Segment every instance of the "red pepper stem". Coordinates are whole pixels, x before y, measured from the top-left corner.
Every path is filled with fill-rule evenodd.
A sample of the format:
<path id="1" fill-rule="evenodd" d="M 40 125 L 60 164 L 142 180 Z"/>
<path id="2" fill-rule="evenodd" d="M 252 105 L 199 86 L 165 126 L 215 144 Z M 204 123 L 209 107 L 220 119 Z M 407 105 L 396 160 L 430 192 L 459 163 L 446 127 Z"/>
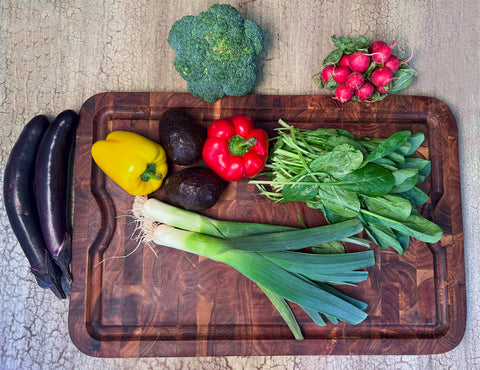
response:
<path id="1" fill-rule="evenodd" d="M 252 137 L 248 139 L 246 139 L 239 135 L 234 135 L 229 141 L 229 150 L 232 155 L 236 155 L 241 156 L 247 153 L 250 149 L 251 147 L 255 146 L 257 141 L 255 137 Z"/>
<path id="2" fill-rule="evenodd" d="M 141 180 L 146 182 L 152 179 L 155 180 L 160 180 L 162 177 L 162 175 L 156 173 L 156 164 L 154 163 L 148 163 L 146 169 L 140 176 Z"/>

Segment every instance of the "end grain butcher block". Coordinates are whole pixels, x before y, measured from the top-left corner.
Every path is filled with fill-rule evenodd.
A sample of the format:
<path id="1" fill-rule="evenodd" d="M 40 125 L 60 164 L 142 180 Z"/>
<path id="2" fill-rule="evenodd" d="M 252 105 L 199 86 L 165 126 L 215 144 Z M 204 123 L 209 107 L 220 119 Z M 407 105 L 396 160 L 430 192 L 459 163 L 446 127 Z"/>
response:
<path id="1" fill-rule="evenodd" d="M 390 96 L 381 102 L 370 104 L 351 102 L 342 104 L 328 96 L 268 96 L 256 95 L 224 98 L 214 103 L 206 103 L 185 93 L 102 93 L 92 97 L 82 106 L 76 144 L 73 253 L 72 267 L 74 279 L 71 290 L 69 329 L 72 340 L 80 350 L 91 356 L 108 357 L 262 355 L 389 354 L 430 354 L 444 352 L 454 348 L 462 339 L 465 327 L 466 309 L 463 237 L 456 122 L 450 110 L 443 102 L 430 97 Z M 177 250 L 155 246 L 157 257 L 147 245 L 141 245 L 134 239 L 135 225 L 129 215 L 133 199 L 103 174 L 93 163 L 90 152 L 91 144 L 114 130 L 131 130 L 156 140 L 159 135 L 159 120 L 165 109 L 179 108 L 205 127 L 217 118 L 243 113 L 249 115 L 272 136 L 280 118 L 293 125 L 307 128 L 330 127 L 347 129 L 358 136 L 386 137 L 401 129 L 424 133 L 426 138 L 418 153 L 432 162 L 432 172 L 422 185 L 431 200 L 418 211 L 442 227 L 444 235 L 438 244 L 428 244 L 412 240 L 405 255 L 375 247 L 376 265 L 368 269 L 370 278 L 356 287 L 340 287 L 348 294 L 367 303 L 368 318 L 358 326 L 343 323 L 317 326 L 292 304 L 306 340 L 297 341 L 270 302 L 256 285 L 228 266 Z M 216 205 L 204 213 L 215 218 L 299 226 L 298 213 L 309 227 L 325 223 L 319 211 L 310 210 L 300 203 L 275 204 L 259 194 L 256 187 L 245 181 L 230 184 Z M 130 254 L 127 258 L 110 258 Z"/>

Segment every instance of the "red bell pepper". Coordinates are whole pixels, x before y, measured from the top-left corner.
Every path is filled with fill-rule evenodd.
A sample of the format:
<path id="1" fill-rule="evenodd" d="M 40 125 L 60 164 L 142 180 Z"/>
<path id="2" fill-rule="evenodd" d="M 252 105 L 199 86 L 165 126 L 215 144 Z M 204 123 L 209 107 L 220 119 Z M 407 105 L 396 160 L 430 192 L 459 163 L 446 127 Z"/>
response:
<path id="1" fill-rule="evenodd" d="M 269 140 L 267 133 L 262 129 L 254 127 L 254 122 L 251 117 L 244 115 L 236 115 L 232 117 L 220 119 L 212 123 L 209 127 L 207 133 L 207 139 L 204 144 L 202 152 L 203 159 L 208 166 L 223 179 L 230 182 L 237 181 L 244 177 L 252 177 L 260 173 L 265 166 L 268 154 Z"/>

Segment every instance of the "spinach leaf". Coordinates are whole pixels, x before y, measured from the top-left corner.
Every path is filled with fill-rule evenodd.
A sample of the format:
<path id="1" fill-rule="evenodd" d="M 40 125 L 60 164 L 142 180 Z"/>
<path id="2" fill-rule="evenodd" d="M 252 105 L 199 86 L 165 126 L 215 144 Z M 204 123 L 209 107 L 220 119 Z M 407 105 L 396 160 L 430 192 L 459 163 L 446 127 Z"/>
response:
<path id="1" fill-rule="evenodd" d="M 361 138 L 357 139 L 358 142 L 367 149 L 367 151 L 371 152 L 374 151 L 377 146 L 382 143 L 385 139 L 379 138 L 371 138 L 365 137 L 367 138 Z"/>
<path id="2" fill-rule="evenodd" d="M 356 139 L 355 135 L 353 135 L 350 131 L 343 129 L 335 129 L 338 135 L 346 137 L 352 140 L 353 141 L 357 140 Z"/>
<path id="3" fill-rule="evenodd" d="M 303 130 L 297 129 L 299 134 L 303 134 L 306 138 L 311 139 L 317 139 L 323 142 L 323 141 L 328 140 L 337 136 L 338 136 L 337 129 L 327 128 L 318 128 L 314 130 Z"/>
<path id="4" fill-rule="evenodd" d="M 330 146 L 330 149 L 334 148 L 339 145 L 343 144 L 347 144 L 351 146 L 364 154 L 368 154 L 367 153 L 365 149 L 361 144 L 354 140 L 346 136 L 342 135 L 336 135 L 338 136 L 333 136 L 327 139 Z"/>
<path id="5" fill-rule="evenodd" d="M 409 245 L 410 241 L 410 236 L 400 232 L 396 230 L 394 230 L 394 232 L 396 236 L 397 241 L 398 241 L 403 249 L 403 251 L 404 253 L 407 249 Z M 401 252 L 400 254 L 402 254 Z"/>
<path id="6" fill-rule="evenodd" d="M 397 239 L 395 232 L 391 228 L 384 225 L 379 222 L 377 222 L 370 220 L 367 227 L 372 235 L 373 235 L 378 242 L 378 245 L 383 249 L 391 247 L 395 249 L 400 255 L 404 253 L 403 247 Z"/>
<path id="7" fill-rule="evenodd" d="M 398 170 L 397 165 L 395 162 L 390 159 L 386 158 L 380 158 L 372 162 L 380 165 L 386 169 L 393 172 L 394 171 Z"/>
<path id="8" fill-rule="evenodd" d="M 408 155 L 407 154 L 410 150 L 412 146 L 412 143 L 409 138 L 407 141 L 398 148 L 397 147 L 396 152 L 404 157 Z"/>
<path id="9" fill-rule="evenodd" d="M 383 216 L 389 217 L 393 219 L 400 220 L 406 220 L 410 215 L 412 211 L 412 205 L 408 200 L 396 195 L 386 194 L 388 195 L 376 197 L 365 197 L 364 202 L 368 210 Z"/>
<path id="10" fill-rule="evenodd" d="M 394 178 L 391 172 L 379 165 L 373 164 L 369 164 L 348 174 L 339 181 L 330 183 L 324 183 L 321 185 L 331 185 L 340 186 L 347 190 L 353 191 L 368 196 L 379 196 L 388 194 L 394 185 Z"/>
<path id="11" fill-rule="evenodd" d="M 341 178 L 351 171 L 355 170 L 361 166 L 363 162 L 363 154 L 348 144 L 342 144 L 336 146 L 333 150 L 322 153 L 316 159 L 309 163 L 310 169 L 315 172 L 325 172 L 337 179 Z"/>
<path id="12" fill-rule="evenodd" d="M 405 168 L 407 169 L 402 169 L 392 172 L 394 179 L 394 185 L 392 189 L 391 188 L 391 193 L 398 193 L 405 192 L 409 190 L 417 184 L 418 176 L 418 170 L 415 168 Z"/>
<path id="13" fill-rule="evenodd" d="M 398 165 L 402 165 L 405 161 L 405 157 L 396 151 L 394 151 L 385 157 L 393 161 Z"/>
<path id="14" fill-rule="evenodd" d="M 303 201 L 305 202 L 311 200 L 317 196 L 318 192 L 318 185 L 293 184 L 288 183 L 283 186 L 282 192 L 281 192 L 285 202 L 290 201 Z"/>
<path id="15" fill-rule="evenodd" d="M 360 210 L 360 201 L 356 193 L 341 188 L 341 187 L 332 186 L 330 187 L 319 187 L 318 194 L 321 200 L 325 207 L 339 215 L 345 217 L 349 218 L 356 217 Z"/>
<path id="16" fill-rule="evenodd" d="M 375 160 L 386 156 L 392 153 L 399 147 L 405 143 L 411 135 L 411 131 L 398 131 L 392 135 L 388 138 L 384 140 L 377 146 L 375 148 L 366 159 L 367 162 L 371 162 Z"/>
<path id="17" fill-rule="evenodd" d="M 316 206 L 319 205 L 314 203 L 312 208 L 320 209 L 322 210 L 325 217 L 325 218 L 329 224 L 332 224 L 348 220 L 349 218 L 350 217 L 345 217 L 338 214 L 323 206 L 323 203 L 321 203 L 321 206 Z M 306 204 L 310 206 L 310 202 Z"/>
<path id="18" fill-rule="evenodd" d="M 419 132 L 417 133 L 412 134 L 408 140 L 412 143 L 410 150 L 404 155 L 406 156 L 410 156 L 414 154 L 424 141 L 425 140 L 425 136 L 423 133 Z"/>
<path id="19" fill-rule="evenodd" d="M 421 215 L 413 208 L 412 213 L 409 217 L 404 223 L 405 229 L 414 231 L 414 233 L 409 233 L 402 230 L 398 227 L 396 230 L 412 236 L 421 241 L 429 243 L 434 243 L 438 242 L 441 238 L 443 234 L 442 230 L 439 226 L 432 222 L 428 220 Z"/>
<path id="20" fill-rule="evenodd" d="M 431 162 L 428 160 L 422 158 L 418 158 L 415 157 L 411 158 L 406 158 L 404 163 L 399 167 L 403 169 L 410 168 L 416 168 L 418 171 L 418 182 L 416 183 L 420 183 L 424 181 L 426 177 L 430 174 L 431 170 Z"/>
<path id="21" fill-rule="evenodd" d="M 422 205 L 426 203 L 428 201 L 429 197 L 427 194 L 417 187 L 415 186 L 405 192 L 398 193 L 398 195 L 406 199 L 414 206 Z"/>
<path id="22" fill-rule="evenodd" d="M 317 197 L 311 200 L 306 202 L 307 206 L 310 208 L 314 209 L 318 209 L 324 211 L 324 206 L 320 198 L 317 195 Z M 327 218 L 327 220 L 329 223 L 341 222 L 340 220 L 332 222 L 330 222 Z M 343 219 L 346 220 L 347 218 Z"/>
<path id="23" fill-rule="evenodd" d="M 394 172 L 394 171 L 398 170 L 398 168 L 387 163 L 377 162 L 377 161 L 373 163 L 378 163 L 380 165 L 384 168 L 390 171 L 390 172 Z"/>
<path id="24" fill-rule="evenodd" d="M 398 221 L 388 217 L 382 216 L 370 211 L 362 209 L 361 211 L 364 215 L 369 215 L 375 217 L 380 223 L 393 229 L 427 243 L 436 243 L 441 239 L 443 232 L 439 226 L 423 217 L 414 210 L 412 210 L 412 213 L 406 220 Z"/>

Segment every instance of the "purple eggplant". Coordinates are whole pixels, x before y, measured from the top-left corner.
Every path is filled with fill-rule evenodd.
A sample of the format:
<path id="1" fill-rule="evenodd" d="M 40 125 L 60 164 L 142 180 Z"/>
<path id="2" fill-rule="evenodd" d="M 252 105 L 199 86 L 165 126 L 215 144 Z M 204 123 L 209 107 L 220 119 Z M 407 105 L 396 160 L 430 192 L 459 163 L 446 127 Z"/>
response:
<path id="1" fill-rule="evenodd" d="M 40 225 L 34 190 L 35 166 L 37 151 L 41 140 L 48 128 L 50 123 L 47 117 L 42 114 L 31 119 L 24 128 L 11 151 L 6 165 L 4 177 L 4 203 L 9 221 L 21 247 L 29 262 L 32 272 L 36 279 L 39 286 L 45 289 L 51 289 L 59 299 L 66 299 L 67 295 L 62 287 L 62 271 L 55 263 L 47 250 Z"/>
<path id="2" fill-rule="evenodd" d="M 75 141 L 75 134 L 79 119 L 78 114 L 72 110 L 64 110 L 52 122 L 42 138 L 37 152 L 35 178 L 35 187 L 36 201 L 40 217 L 40 223 L 47 248 L 64 275 L 71 281 L 70 265 L 71 261 L 71 237 L 68 212 L 69 206 L 69 195 L 73 148 Z"/>

